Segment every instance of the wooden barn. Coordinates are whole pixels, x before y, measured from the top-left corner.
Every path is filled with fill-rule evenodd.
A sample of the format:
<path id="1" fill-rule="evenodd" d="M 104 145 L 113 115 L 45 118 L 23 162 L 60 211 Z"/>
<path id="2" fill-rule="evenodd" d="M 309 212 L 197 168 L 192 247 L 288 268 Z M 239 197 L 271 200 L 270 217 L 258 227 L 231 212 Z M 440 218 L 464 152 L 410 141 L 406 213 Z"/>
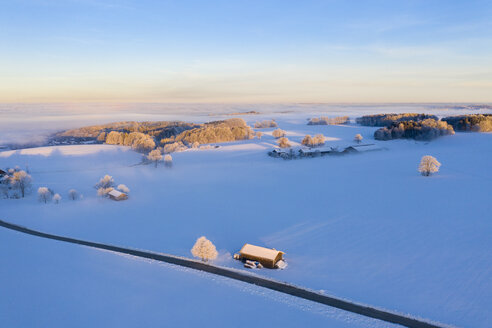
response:
<path id="1" fill-rule="evenodd" d="M 108 194 L 110 198 L 111 199 L 117 201 L 125 200 L 129 198 L 128 197 L 127 194 L 121 192 L 115 189 L 112 189 Z"/>
<path id="2" fill-rule="evenodd" d="M 242 260 L 243 259 L 257 261 L 265 267 L 270 268 L 275 268 L 278 261 L 282 260 L 285 253 L 277 250 L 253 245 L 249 244 L 245 244 L 241 249 L 239 253 Z"/>
<path id="3" fill-rule="evenodd" d="M 0 178 L 8 174 L 6 173 L 8 172 L 6 172 L 1 169 L 0 170 Z"/>

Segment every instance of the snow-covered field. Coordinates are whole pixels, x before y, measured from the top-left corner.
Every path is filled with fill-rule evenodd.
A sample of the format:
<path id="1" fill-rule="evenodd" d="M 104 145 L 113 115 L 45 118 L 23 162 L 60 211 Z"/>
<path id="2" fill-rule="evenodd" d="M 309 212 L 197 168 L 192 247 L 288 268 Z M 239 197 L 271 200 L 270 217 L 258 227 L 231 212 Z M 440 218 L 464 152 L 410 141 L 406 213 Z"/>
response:
<path id="1" fill-rule="evenodd" d="M 49 232 L 84 239 L 187 256 L 197 237 L 204 235 L 213 241 L 220 253 L 216 264 L 240 268 L 240 263 L 230 258 L 246 242 L 284 250 L 289 267 L 282 271 L 262 269 L 257 273 L 352 300 L 452 325 L 466 327 L 489 327 L 492 319 L 492 211 L 490 187 L 492 179 L 492 133 L 459 133 L 427 143 L 404 140 L 380 142 L 371 139 L 375 128 L 356 126 L 307 126 L 306 120 L 310 115 L 297 113 L 285 115 L 270 115 L 294 142 L 300 142 L 305 134 L 323 133 L 328 138 L 327 145 L 340 146 L 350 145 L 355 134 L 361 132 L 365 142 L 376 143 L 386 150 L 351 155 L 286 161 L 266 156 L 275 141 L 268 132 L 260 139 L 222 145 L 219 149 L 193 150 L 173 154 L 174 166 L 170 168 L 138 165 L 141 155 L 123 147 L 100 145 L 52 147 L 0 152 L 0 167 L 28 166 L 33 178 L 33 190 L 46 185 L 63 196 L 61 204 L 43 204 L 37 201 L 35 192 L 20 200 L 0 200 L 0 219 Z M 350 327 L 384 325 L 367 319 L 242 284 L 182 269 L 32 237 L 1 230 L 0 279 L 11 283 L 0 286 L 0 317 L 11 326 L 93 326 L 101 322 L 103 326 L 191 326 L 201 322 L 220 327 L 233 320 L 235 326 L 307 326 Z M 129 200 L 120 203 L 98 198 L 93 185 L 105 174 L 113 175 L 116 183 L 126 184 L 131 190 Z M 416 170 L 420 157 L 430 154 L 443 163 L 440 172 L 432 177 L 421 177 Z M 78 189 L 85 197 L 75 202 L 66 199 L 70 188 Z M 251 124 L 259 117 L 244 117 Z M 35 316 L 25 316 L 26 311 L 34 311 Z"/>

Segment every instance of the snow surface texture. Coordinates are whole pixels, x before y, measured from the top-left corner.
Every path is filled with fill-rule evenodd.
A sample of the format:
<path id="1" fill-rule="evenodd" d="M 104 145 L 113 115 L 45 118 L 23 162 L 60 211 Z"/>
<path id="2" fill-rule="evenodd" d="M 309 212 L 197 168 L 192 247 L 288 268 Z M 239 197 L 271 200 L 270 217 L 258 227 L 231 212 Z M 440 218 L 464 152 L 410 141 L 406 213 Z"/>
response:
<path id="1" fill-rule="evenodd" d="M 353 144 L 354 134 L 361 133 L 365 142 L 377 143 L 388 150 L 361 154 L 287 161 L 268 157 L 266 153 L 276 142 L 267 132 L 262 138 L 224 145 L 219 149 L 187 151 L 173 154 L 174 168 L 136 165 L 142 156 L 125 148 L 105 145 L 77 146 L 76 154 L 63 152 L 73 146 L 51 148 L 52 152 L 30 150 L 0 154 L 0 167 L 28 164 L 34 181 L 33 190 L 46 185 L 64 197 L 60 204 L 40 204 L 34 192 L 22 200 L 0 200 L 0 215 L 2 219 L 52 233 L 118 245 L 188 256 L 196 238 L 203 234 L 216 245 L 219 252 L 218 264 L 239 268 L 241 264 L 230 257 L 247 242 L 284 251 L 289 267 L 282 271 L 262 269 L 256 273 L 349 299 L 457 326 L 488 327 L 492 317 L 492 230 L 490 194 L 492 133 L 459 133 L 426 143 L 409 140 L 373 141 L 372 135 L 376 128 L 356 126 L 307 126 L 307 113 L 272 116 L 292 141 L 299 144 L 305 134 L 324 133 L 329 147 Z M 264 325 L 270 325 L 269 318 L 284 317 L 286 326 L 354 326 L 367 323 L 348 323 L 338 311 L 318 315 L 318 306 L 288 298 L 294 309 L 309 308 L 301 313 L 269 298 L 277 299 L 278 294 L 258 289 L 245 294 L 237 291 L 249 287 L 229 288 L 234 282 L 213 278 L 218 284 L 211 286 L 209 275 L 185 275 L 169 267 L 126 260 L 94 251 L 35 241 L 30 237 L 1 233 L 0 246 L 10 251 L 1 255 L 0 279 L 17 279 L 17 288 L 2 286 L 11 297 L 23 296 L 21 301 L 11 302 L 2 297 L 0 301 L 10 304 L 9 320 L 26 320 L 22 306 L 33 307 L 49 304 L 50 310 L 62 305 L 69 314 L 77 315 L 81 304 L 88 304 L 97 291 L 108 297 L 98 300 L 106 309 L 134 319 L 138 316 L 153 323 L 166 318 L 152 314 L 149 309 L 161 311 L 170 306 L 169 320 L 192 320 L 186 313 L 199 306 L 205 307 L 195 322 L 207 322 L 205 312 L 211 316 L 210 326 L 220 323 L 220 317 L 240 323 L 248 317 L 241 309 L 247 307 L 254 317 L 265 315 Z M 129 201 L 119 202 L 98 198 L 93 185 L 105 174 L 112 174 L 117 184 L 124 183 L 131 189 Z M 439 173 L 431 177 L 421 177 L 417 170 L 421 156 L 433 155 L 443 164 Z M 62 297 L 61 281 L 84 279 L 94 293 L 76 293 L 85 289 L 80 286 L 68 293 L 76 298 L 72 307 Z M 73 187 L 85 196 L 81 201 L 67 201 L 66 192 Z M 30 284 L 19 290 L 21 276 Z M 46 297 L 54 287 L 60 297 Z M 245 117 L 250 124 L 260 118 Z M 174 302 L 175 297 L 192 303 Z M 111 320 L 100 311 L 101 320 Z M 188 297 L 198 284 L 194 298 Z M 267 308 L 273 309 L 267 314 L 260 314 Z M 130 319 L 121 323 L 133 326 Z M 267 297 L 258 299 L 257 292 Z M 44 279 L 37 280 L 38 271 Z"/>

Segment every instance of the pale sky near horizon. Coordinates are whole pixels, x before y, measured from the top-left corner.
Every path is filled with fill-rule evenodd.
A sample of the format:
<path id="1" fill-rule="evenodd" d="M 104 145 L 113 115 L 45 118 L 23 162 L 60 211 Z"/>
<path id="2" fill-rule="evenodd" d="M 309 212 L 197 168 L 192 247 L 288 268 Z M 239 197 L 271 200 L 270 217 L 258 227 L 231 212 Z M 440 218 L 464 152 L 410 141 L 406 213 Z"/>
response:
<path id="1" fill-rule="evenodd" d="M 265 0 L 190 1 L 70 0 L 0 0 L 0 102 L 311 102 L 492 102 L 492 1 L 285 1 Z"/>

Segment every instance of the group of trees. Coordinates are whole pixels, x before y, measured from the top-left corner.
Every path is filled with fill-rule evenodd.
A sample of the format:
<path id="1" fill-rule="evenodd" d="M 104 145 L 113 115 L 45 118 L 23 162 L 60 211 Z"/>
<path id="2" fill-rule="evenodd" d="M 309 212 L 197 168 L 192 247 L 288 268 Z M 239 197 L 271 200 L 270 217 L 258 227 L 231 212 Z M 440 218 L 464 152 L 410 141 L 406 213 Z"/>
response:
<path id="1" fill-rule="evenodd" d="M 387 140 L 403 138 L 407 139 L 424 140 L 431 140 L 441 136 L 454 134 L 454 130 L 452 126 L 447 124 L 447 122 L 430 119 L 424 119 L 426 120 L 415 122 L 417 121 L 403 121 L 399 123 L 393 123 L 392 125 L 378 129 L 374 134 L 375 139 L 380 140 Z"/>
<path id="2" fill-rule="evenodd" d="M 169 154 L 165 154 L 163 157 L 160 149 L 154 149 L 156 150 L 152 150 L 147 156 L 147 159 L 152 162 L 153 162 L 156 168 L 157 168 L 158 164 L 164 159 L 164 163 L 166 167 L 171 167 L 172 165 L 172 156 Z"/>
<path id="3" fill-rule="evenodd" d="M 335 118 L 325 117 L 321 116 L 323 117 L 316 118 L 312 118 L 308 121 L 308 125 L 332 125 L 345 124 L 350 123 L 350 120 L 348 116 L 334 117 Z"/>
<path id="4" fill-rule="evenodd" d="M 434 115 L 423 114 L 411 113 L 402 113 L 398 114 L 392 113 L 387 114 L 382 114 L 368 115 L 356 118 L 356 123 L 366 126 L 380 126 L 382 127 L 386 126 L 390 126 L 396 123 L 411 121 L 418 122 L 429 119 L 438 120 L 438 118 Z"/>
<path id="5" fill-rule="evenodd" d="M 113 177 L 109 175 L 105 175 L 104 177 L 100 179 L 98 183 L 94 186 L 97 190 L 97 195 L 103 197 L 107 197 L 110 192 L 115 189 L 120 191 L 127 194 L 131 191 L 130 190 L 126 185 L 122 184 L 120 184 L 115 188 L 115 183 Z"/>
<path id="6" fill-rule="evenodd" d="M 256 122 L 255 121 L 254 128 L 273 128 L 278 127 L 278 124 L 274 121 L 276 120 L 265 120 Z"/>
<path id="7" fill-rule="evenodd" d="M 15 168 L 7 169 L 7 174 L 3 176 L 0 176 L 0 191 L 1 195 L 5 198 L 24 198 L 26 194 L 30 191 L 32 184 L 32 179 L 31 175 L 17 167 Z"/>
<path id="8" fill-rule="evenodd" d="M 200 127 L 184 131 L 176 136 L 161 140 L 161 144 L 165 144 L 181 142 L 185 145 L 192 146 L 195 144 L 201 144 L 225 142 L 235 141 L 239 140 L 252 139 L 254 136 L 254 132 L 246 123 L 242 118 L 234 118 L 226 120 L 207 123 Z"/>
<path id="9" fill-rule="evenodd" d="M 45 204 L 52 201 L 56 204 L 61 203 L 59 202 L 63 199 L 62 198 L 60 194 L 56 193 L 51 189 L 47 187 L 39 187 L 37 192 L 39 201 L 45 203 Z M 75 201 L 81 197 L 78 192 L 74 189 L 70 189 L 68 193 L 68 199 Z"/>
<path id="10" fill-rule="evenodd" d="M 441 120 L 444 121 L 453 126 L 456 131 L 464 131 L 487 132 L 492 132 L 492 114 L 475 114 L 473 115 L 466 115 L 446 117 Z"/>
<path id="11" fill-rule="evenodd" d="M 309 147 L 316 147 L 321 146 L 325 144 L 325 138 L 323 134 L 317 134 L 313 137 L 309 136 L 311 135 L 306 135 L 302 141 L 302 145 Z"/>
<path id="12" fill-rule="evenodd" d="M 115 145 L 119 145 L 130 146 L 131 148 L 141 152 L 149 151 L 155 148 L 155 143 L 153 138 L 149 135 L 139 132 L 134 132 L 128 133 L 122 132 L 112 131 L 107 134 L 105 141 L 108 144 Z"/>

